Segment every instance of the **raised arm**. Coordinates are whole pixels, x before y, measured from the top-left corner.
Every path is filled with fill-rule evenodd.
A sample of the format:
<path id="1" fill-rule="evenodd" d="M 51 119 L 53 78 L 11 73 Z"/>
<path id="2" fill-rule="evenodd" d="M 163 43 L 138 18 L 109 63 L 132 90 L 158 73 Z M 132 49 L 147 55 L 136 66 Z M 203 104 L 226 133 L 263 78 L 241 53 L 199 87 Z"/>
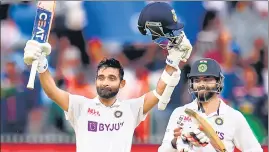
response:
<path id="1" fill-rule="evenodd" d="M 49 98 L 52 100 L 61 107 L 64 111 L 68 111 L 69 105 L 69 93 L 63 90 L 58 88 L 55 83 L 55 82 L 50 73 L 49 70 L 47 70 L 43 73 L 41 73 L 39 74 L 40 80 L 42 87 Z"/>
<path id="2" fill-rule="evenodd" d="M 155 90 L 150 92 L 146 94 L 144 102 L 143 111 L 144 114 L 148 112 L 151 109 L 157 104 L 159 109 L 164 110 L 166 106 L 170 100 L 171 95 L 174 89 L 178 83 L 180 79 L 181 70 L 180 70 L 178 66 L 180 61 L 186 62 L 188 58 L 189 58 L 192 51 L 192 47 L 184 32 L 183 32 L 181 36 L 181 42 L 176 45 L 173 44 L 172 47 L 168 47 L 168 55 L 166 61 L 166 66 L 157 84 L 157 86 Z"/>
<path id="3" fill-rule="evenodd" d="M 155 90 L 147 93 L 145 97 L 143 109 L 143 113 L 145 114 L 146 113 L 154 107 L 159 102 L 159 98 L 161 98 L 162 97 L 158 95 L 162 95 L 166 87 L 169 87 L 170 90 L 173 90 L 174 88 L 178 83 L 180 79 L 180 72 L 182 72 L 178 69 L 175 69 L 175 68 L 168 65 L 167 64 L 164 70 L 162 75 L 157 84 L 157 86 Z M 167 83 L 165 83 L 165 79 L 174 79 L 174 85 L 167 86 Z M 173 76 L 172 78 L 172 75 L 174 73 L 175 73 Z M 169 100 L 171 99 L 166 99 Z"/>
<path id="4" fill-rule="evenodd" d="M 42 87 L 49 98 L 51 99 L 57 104 L 65 111 L 68 111 L 69 105 L 69 94 L 63 90 L 59 89 L 56 85 L 55 82 L 48 69 L 48 63 L 46 57 L 46 56 L 50 54 L 51 50 L 51 47 L 49 43 L 37 43 L 39 42 L 33 40 L 29 40 L 26 44 L 26 45 L 24 49 L 24 61 L 27 65 L 31 65 L 34 60 L 38 60 L 39 62 L 38 69 L 37 69 Z"/>

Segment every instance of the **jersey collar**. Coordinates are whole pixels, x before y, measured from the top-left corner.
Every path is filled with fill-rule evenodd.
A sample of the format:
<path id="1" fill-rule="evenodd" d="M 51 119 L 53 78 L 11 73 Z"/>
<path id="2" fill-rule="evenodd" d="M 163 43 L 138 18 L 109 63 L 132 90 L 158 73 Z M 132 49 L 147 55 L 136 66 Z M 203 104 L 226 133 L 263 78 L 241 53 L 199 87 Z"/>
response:
<path id="1" fill-rule="evenodd" d="M 213 115 L 221 115 L 225 114 L 228 106 L 223 100 L 219 98 L 220 102 L 220 104 L 218 110 L 215 112 L 211 114 Z M 201 111 L 201 109 L 198 105 L 198 102 L 196 98 L 194 101 L 190 103 L 187 107 L 194 110 L 199 111 Z"/>
<path id="2" fill-rule="evenodd" d="M 110 108 L 119 107 L 120 105 L 120 100 L 118 99 L 117 98 L 113 105 L 109 106 L 105 106 L 105 105 L 101 103 L 97 95 L 94 99 L 94 101 L 96 104 L 98 106 Z"/>

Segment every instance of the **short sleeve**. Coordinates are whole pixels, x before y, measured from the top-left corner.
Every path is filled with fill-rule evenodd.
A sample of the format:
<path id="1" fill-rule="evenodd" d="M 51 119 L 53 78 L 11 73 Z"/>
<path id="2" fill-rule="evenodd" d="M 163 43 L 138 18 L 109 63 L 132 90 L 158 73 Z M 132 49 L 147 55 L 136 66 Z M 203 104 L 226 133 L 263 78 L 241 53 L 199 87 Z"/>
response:
<path id="1" fill-rule="evenodd" d="M 85 100 L 86 98 L 82 96 L 69 94 L 69 104 L 68 111 L 64 111 L 66 119 L 67 120 L 71 123 L 72 127 L 74 128 L 76 124 L 76 122 L 78 118 L 79 117 L 82 110 L 81 109 L 84 102 L 85 104 Z"/>
<path id="2" fill-rule="evenodd" d="M 244 116 L 238 111 L 237 114 L 237 127 L 234 139 L 235 146 L 240 150 L 244 152 L 261 152 L 263 151 L 260 144 L 259 143 L 251 129 Z"/>
<path id="3" fill-rule="evenodd" d="M 135 121 L 135 123 L 137 127 L 140 123 L 140 122 L 145 120 L 147 115 L 148 114 L 143 114 L 143 108 L 145 95 L 142 96 L 138 98 L 131 99 L 126 101 L 127 102 L 130 104 L 130 107 L 135 118 L 136 123 Z"/>

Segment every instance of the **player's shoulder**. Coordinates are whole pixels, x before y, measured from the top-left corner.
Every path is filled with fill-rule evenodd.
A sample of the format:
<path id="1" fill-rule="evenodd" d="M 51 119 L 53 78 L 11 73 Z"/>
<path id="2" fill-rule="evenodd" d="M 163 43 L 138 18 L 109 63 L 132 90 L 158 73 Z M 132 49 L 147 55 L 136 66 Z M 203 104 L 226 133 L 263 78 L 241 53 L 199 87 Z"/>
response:
<path id="1" fill-rule="evenodd" d="M 182 106 L 178 107 L 174 109 L 173 113 L 179 115 L 177 114 L 186 113 L 184 111 L 186 108 L 193 107 L 193 103 L 189 103 L 187 104 L 186 104 Z"/>
<path id="2" fill-rule="evenodd" d="M 128 104 L 137 102 L 142 101 L 144 101 L 145 95 L 139 97 L 128 99 L 123 99 L 125 100 L 118 99 L 119 102 L 123 104 Z"/>
<path id="3" fill-rule="evenodd" d="M 228 106 L 230 105 L 225 105 L 227 115 L 229 115 L 229 117 L 233 117 L 234 119 L 234 117 L 238 119 L 239 119 L 242 118 L 240 119 L 244 118 L 243 114 L 238 110 L 233 108 L 234 107 Z"/>

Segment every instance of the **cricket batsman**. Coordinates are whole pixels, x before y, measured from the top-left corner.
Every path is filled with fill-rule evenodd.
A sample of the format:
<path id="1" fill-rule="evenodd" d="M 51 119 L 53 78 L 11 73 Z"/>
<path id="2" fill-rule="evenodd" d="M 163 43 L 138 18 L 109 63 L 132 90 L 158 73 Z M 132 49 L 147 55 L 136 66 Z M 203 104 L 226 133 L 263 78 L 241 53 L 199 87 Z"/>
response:
<path id="1" fill-rule="evenodd" d="M 145 94 L 141 97 L 123 101 L 117 99 L 118 91 L 127 83 L 124 79 L 124 71 L 118 60 L 112 58 L 102 60 L 97 67 L 96 82 L 97 95 L 93 100 L 85 97 L 69 93 L 57 87 L 48 69 L 48 63 L 46 58 L 51 52 L 51 45 L 48 43 L 39 43 L 33 40 L 28 41 L 24 49 L 24 61 L 27 65 L 31 65 L 34 60 L 38 60 L 38 69 L 39 77 L 42 87 L 49 98 L 51 99 L 62 108 L 66 115 L 67 120 L 71 123 L 76 135 L 76 152 L 130 152 L 134 130 L 138 126 L 140 122 L 144 120 L 148 113 L 160 100 L 169 101 L 170 97 L 166 95 L 164 99 L 163 93 L 168 87 L 168 91 L 172 92 L 174 87 L 177 85 L 180 79 L 180 70 L 177 65 L 181 61 L 186 62 L 190 55 L 192 50 L 192 46 L 186 37 L 181 31 L 178 35 L 173 35 L 172 39 L 174 43 L 170 47 L 169 53 L 167 57 L 166 66 L 154 90 Z M 141 16 L 147 17 L 146 20 L 151 21 L 157 16 L 159 21 L 166 23 L 158 27 L 163 29 L 164 34 L 174 34 L 170 31 L 182 29 L 181 24 L 176 21 L 172 9 L 166 5 L 157 3 L 159 10 L 156 10 L 154 2 L 145 7 L 141 12 Z M 139 24 L 146 25 L 140 19 Z M 156 12 L 163 12 L 162 16 L 158 13 Z M 146 12 L 143 12 L 147 9 L 150 9 Z"/>
<path id="2" fill-rule="evenodd" d="M 223 88 L 223 81 L 224 77 L 221 71 L 220 65 L 213 59 L 206 58 L 198 60 L 191 66 L 191 70 L 188 76 L 189 92 L 195 96 L 195 100 L 185 106 L 176 108 L 173 112 L 170 118 L 162 144 L 159 148 L 158 152 L 217 152 L 210 143 L 209 140 L 201 130 L 194 120 L 187 115 L 184 111 L 187 108 L 195 110 L 209 122 L 216 132 L 218 136 L 224 144 L 227 152 L 234 152 L 235 147 L 244 152 L 261 152 L 263 151 L 247 122 L 243 115 L 238 111 L 225 104 L 218 96 Z"/>

